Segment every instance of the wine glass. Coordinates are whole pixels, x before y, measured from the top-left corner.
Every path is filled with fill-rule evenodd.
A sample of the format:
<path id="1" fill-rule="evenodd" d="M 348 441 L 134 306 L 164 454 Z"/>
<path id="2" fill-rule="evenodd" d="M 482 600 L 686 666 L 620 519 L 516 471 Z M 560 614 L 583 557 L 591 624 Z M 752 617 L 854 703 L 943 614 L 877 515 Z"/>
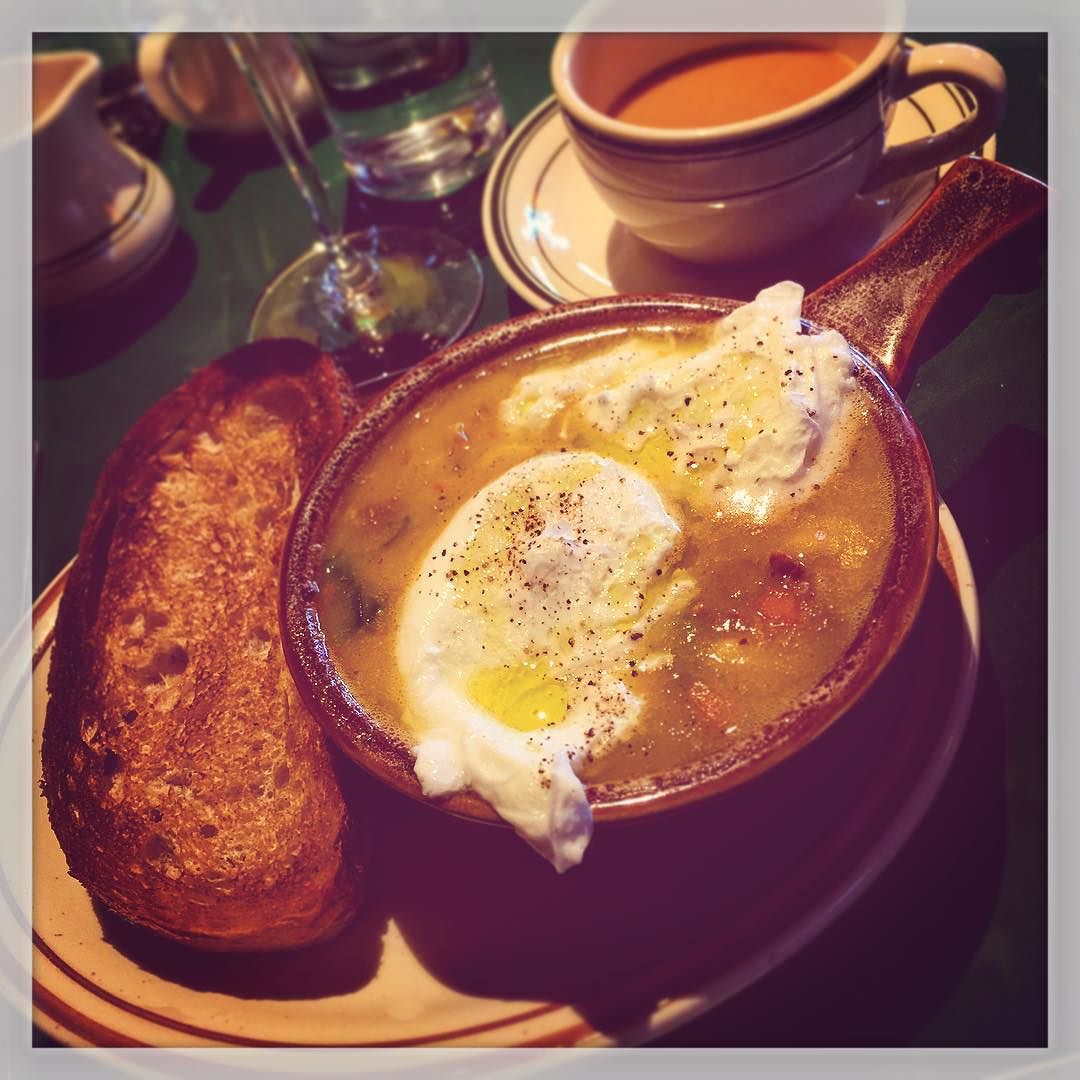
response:
<path id="1" fill-rule="evenodd" d="M 251 318 L 247 339 L 290 336 L 307 340 L 336 355 L 358 384 L 377 383 L 459 336 L 472 321 L 483 294 L 483 277 L 476 255 L 452 237 L 431 230 L 405 226 L 375 226 L 343 235 L 327 192 L 301 132 L 296 113 L 275 70 L 252 32 L 225 33 L 229 50 L 253 90 L 267 128 L 314 221 L 318 236 L 312 247 L 277 274 L 262 291 Z"/>

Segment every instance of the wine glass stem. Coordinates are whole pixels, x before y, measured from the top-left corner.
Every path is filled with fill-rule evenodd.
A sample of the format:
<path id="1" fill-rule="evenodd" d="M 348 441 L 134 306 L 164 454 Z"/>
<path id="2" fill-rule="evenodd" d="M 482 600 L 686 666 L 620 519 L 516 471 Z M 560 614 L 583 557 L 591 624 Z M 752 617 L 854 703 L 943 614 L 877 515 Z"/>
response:
<path id="1" fill-rule="evenodd" d="M 327 253 L 332 286 L 347 296 L 346 308 L 355 309 L 364 289 L 375 277 L 375 267 L 368 256 L 342 243 L 341 233 L 324 184 L 301 131 L 296 115 L 272 65 L 261 51 L 254 33 L 233 33 L 225 34 L 232 55 L 251 87 L 266 126 L 308 208 Z"/>

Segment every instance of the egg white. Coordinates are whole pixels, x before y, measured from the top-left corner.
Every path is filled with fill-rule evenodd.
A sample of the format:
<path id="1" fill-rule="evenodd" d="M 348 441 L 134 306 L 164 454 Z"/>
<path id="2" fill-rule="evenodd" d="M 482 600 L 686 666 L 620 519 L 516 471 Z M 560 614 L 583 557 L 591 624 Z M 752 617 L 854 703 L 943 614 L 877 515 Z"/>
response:
<path id="1" fill-rule="evenodd" d="M 681 530 L 656 491 L 638 471 L 592 452 L 540 454 L 510 469 L 468 500 L 456 513 L 424 559 L 403 606 L 395 648 L 406 694 L 406 721 L 416 733 L 416 774 L 429 797 L 472 788 L 560 871 L 580 862 L 591 836 L 592 816 L 576 767 L 626 735 L 637 722 L 643 702 L 633 691 L 634 672 L 670 659 L 652 647 L 650 627 L 685 604 L 696 588 L 687 573 L 676 568 Z M 531 731 L 510 726 L 524 715 L 531 718 Z"/>
<path id="2" fill-rule="evenodd" d="M 707 345 L 694 351 L 662 344 L 631 347 L 621 343 L 588 360 L 526 375 L 500 407 L 500 418 L 510 429 L 540 431 L 560 416 L 559 436 L 569 443 L 607 441 L 631 455 L 664 492 L 677 494 L 703 513 L 728 508 L 749 511 L 760 518 L 774 508 L 796 505 L 841 461 L 846 440 L 840 435 L 845 405 L 854 386 L 852 356 L 842 336 L 837 331 L 803 334 L 800 317 L 804 289 L 795 282 L 782 282 L 760 292 L 753 302 L 741 306 L 718 323 Z"/>

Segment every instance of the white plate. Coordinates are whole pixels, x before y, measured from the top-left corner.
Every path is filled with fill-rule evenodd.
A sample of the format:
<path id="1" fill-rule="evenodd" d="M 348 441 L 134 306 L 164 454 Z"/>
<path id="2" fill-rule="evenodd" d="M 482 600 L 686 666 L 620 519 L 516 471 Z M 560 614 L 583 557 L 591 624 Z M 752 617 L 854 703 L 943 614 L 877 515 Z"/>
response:
<path id="1" fill-rule="evenodd" d="M 566 302 L 621 293 L 678 292 L 749 300 L 761 288 L 786 278 L 801 282 L 808 292 L 853 264 L 910 218 L 948 166 L 904 179 L 852 201 L 851 207 L 802 248 L 745 267 L 704 267 L 686 262 L 646 245 L 615 220 L 578 163 L 554 97 L 542 102 L 515 128 L 493 165 L 484 192 L 482 215 L 487 249 L 504 279 L 527 303 L 539 309 Z M 898 103 L 886 138 L 890 146 L 952 127 L 973 110 L 965 90 L 950 84 L 933 84 Z M 992 160 L 997 141 L 992 136 L 981 153 Z"/>
<path id="2" fill-rule="evenodd" d="M 838 917 L 885 868 L 918 824 L 941 786 L 965 727 L 977 667 L 978 619 L 975 585 L 962 540 L 947 509 L 942 507 L 939 570 L 905 652 L 872 695 L 804 750 L 759 780 L 709 802 L 644 822 L 598 830 L 585 864 L 560 878 L 507 830 L 457 821 L 358 777 L 355 792 L 377 829 L 368 907 L 335 943 L 290 954 L 216 957 L 174 945 L 104 914 L 71 876 L 48 822 L 45 799 L 34 792 L 33 1017 L 42 1028 L 68 1045 L 237 1046 L 591 1046 L 640 1044 L 701 1015 L 775 968 Z M 5 664 L 0 760 L 13 776 L 27 759 L 31 710 L 26 675 Z M 34 605 L 33 760 L 39 763 L 52 632 L 66 570 Z M 21 867 L 10 864 L 7 845 L 0 888 L 5 970 L 23 968 L 29 919 L 17 902 Z M 776 810 L 798 798 L 797 820 Z"/>

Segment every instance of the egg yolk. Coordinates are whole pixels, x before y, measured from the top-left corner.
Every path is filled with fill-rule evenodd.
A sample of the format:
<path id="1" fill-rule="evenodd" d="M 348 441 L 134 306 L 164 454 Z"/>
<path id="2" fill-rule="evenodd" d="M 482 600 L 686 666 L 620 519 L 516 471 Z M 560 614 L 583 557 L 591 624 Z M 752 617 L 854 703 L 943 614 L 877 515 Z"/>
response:
<path id="1" fill-rule="evenodd" d="M 475 703 L 508 727 L 521 732 L 527 732 L 564 721 L 567 708 L 567 693 L 563 684 L 550 675 L 545 664 L 538 662 L 526 662 L 515 666 L 502 666 L 478 670 L 470 676 L 467 687 L 469 695 Z"/>

